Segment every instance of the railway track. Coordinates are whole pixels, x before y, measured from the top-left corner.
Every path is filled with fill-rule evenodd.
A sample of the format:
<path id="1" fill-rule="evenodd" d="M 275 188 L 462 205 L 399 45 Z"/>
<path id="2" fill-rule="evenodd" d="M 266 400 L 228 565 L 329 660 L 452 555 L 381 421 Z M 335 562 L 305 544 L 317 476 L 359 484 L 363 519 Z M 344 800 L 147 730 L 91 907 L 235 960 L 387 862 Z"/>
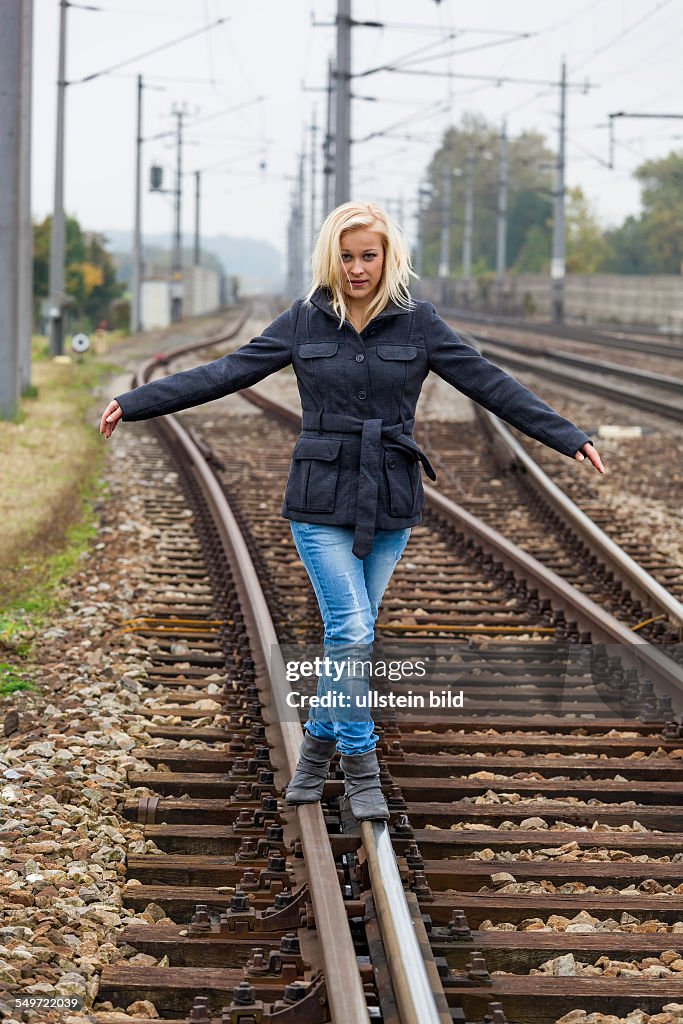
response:
<path id="1" fill-rule="evenodd" d="M 642 369 L 634 369 L 617 364 L 583 357 L 570 353 L 553 351 L 506 340 L 477 334 L 475 340 L 482 353 L 494 361 L 518 370 L 524 370 L 583 391 L 588 391 L 622 404 L 629 404 L 675 421 L 683 421 L 683 379 L 673 377 Z"/>
<path id="2" fill-rule="evenodd" d="M 419 430 L 419 439 L 438 471 L 440 490 L 497 529 L 604 607 L 654 642 L 673 644 L 680 639 L 682 626 L 683 565 L 665 550 L 659 549 L 634 516 L 615 517 L 612 507 L 604 505 L 588 483 L 582 484 L 575 470 L 563 472 L 576 493 L 573 501 L 553 482 L 506 426 L 493 415 L 478 407 L 476 412 L 482 431 L 469 434 L 464 442 L 450 423 L 425 420 Z"/>
<path id="3" fill-rule="evenodd" d="M 683 358 L 683 347 L 678 334 L 665 341 L 663 332 L 649 332 L 645 329 L 625 328 L 590 327 L 522 321 L 517 318 L 480 314 L 475 314 L 470 311 L 452 309 L 444 311 L 443 315 L 460 322 L 507 328 L 517 332 L 564 339 L 582 344 L 606 348 L 614 348 L 642 354 L 648 357 L 661 357 L 674 360 Z"/>
<path id="4" fill-rule="evenodd" d="M 447 497 L 430 489 L 424 523 L 416 528 L 384 600 L 378 631 L 380 649 L 405 658 L 425 649 L 435 656 L 429 686 L 409 685 L 412 694 L 463 690 L 465 707 L 455 712 L 389 712 L 381 717 L 382 771 L 392 818 L 388 826 L 346 820 L 339 802 L 343 782 L 332 771 L 321 806 L 286 810 L 278 797 L 296 760 L 301 726 L 284 712 L 280 644 L 319 643 L 320 622 L 310 587 L 279 513 L 296 415 L 253 392 L 241 393 L 264 410 L 233 414 L 203 437 L 201 412 L 162 420 L 140 430 L 141 469 L 163 482 L 150 488 L 148 516 L 160 529 L 152 575 L 159 587 L 159 604 L 126 628 L 147 649 L 150 698 L 141 709 L 159 746 L 132 751 L 151 768 L 129 776 L 130 788 L 145 787 L 122 807 L 164 854 L 129 855 L 127 900 L 133 907 L 156 903 L 174 923 L 126 928 L 121 941 L 156 957 L 168 956 L 168 966 L 107 968 L 101 978 L 100 997 L 121 1006 L 146 997 L 167 1020 L 394 1021 L 553 1022 L 575 1008 L 624 1014 L 639 1006 L 653 1013 L 683 997 L 675 963 L 683 958 L 683 811 L 680 805 L 683 729 L 671 715 L 683 707 L 681 671 L 670 644 L 649 643 L 632 626 L 633 603 L 619 619 Z M 142 367 L 140 380 L 160 363 Z"/>

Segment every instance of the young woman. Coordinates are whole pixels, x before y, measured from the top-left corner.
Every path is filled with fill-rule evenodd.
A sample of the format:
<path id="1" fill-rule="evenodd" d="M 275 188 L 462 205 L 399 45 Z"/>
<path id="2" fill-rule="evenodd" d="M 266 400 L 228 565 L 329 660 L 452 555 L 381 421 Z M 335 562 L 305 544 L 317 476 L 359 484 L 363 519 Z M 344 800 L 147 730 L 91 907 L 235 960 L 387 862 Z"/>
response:
<path id="1" fill-rule="evenodd" d="M 579 462 L 587 457 L 599 473 L 605 472 L 599 456 L 586 434 L 510 376 L 463 342 L 427 302 L 410 300 L 410 256 L 400 231 L 383 209 L 374 204 L 349 202 L 332 211 L 322 225 L 312 258 L 312 288 L 247 345 L 205 365 L 146 384 L 114 399 L 103 413 L 99 431 L 109 438 L 120 419 L 134 421 L 171 413 L 237 392 L 292 363 L 296 373 L 302 406 L 302 432 L 294 448 L 282 513 L 290 522 L 294 542 L 314 588 L 324 625 L 324 654 L 335 660 L 323 663 L 317 695 L 346 694 L 348 698 L 367 687 L 367 678 L 356 678 L 350 666 L 371 650 L 379 604 L 413 527 L 421 521 L 424 498 L 420 466 L 434 480 L 432 465 L 412 437 L 415 408 L 425 376 L 432 370 L 463 393 L 530 436 Z M 296 804 L 320 801 L 333 752 L 339 749 L 347 796 L 356 819 L 390 817 L 379 783 L 374 724 L 368 712 L 354 712 L 346 707 L 311 707 L 297 768 L 286 792 L 286 801 Z"/>

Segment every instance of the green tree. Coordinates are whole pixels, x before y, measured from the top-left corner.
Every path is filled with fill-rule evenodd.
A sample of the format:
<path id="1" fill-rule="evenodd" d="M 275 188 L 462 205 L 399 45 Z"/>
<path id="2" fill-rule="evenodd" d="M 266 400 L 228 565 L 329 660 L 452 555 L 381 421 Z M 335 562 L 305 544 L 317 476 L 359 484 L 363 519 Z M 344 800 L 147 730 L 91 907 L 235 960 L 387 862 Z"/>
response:
<path id="1" fill-rule="evenodd" d="M 508 214 L 508 228 L 507 265 L 519 272 L 542 272 L 548 270 L 550 258 L 552 226 L 552 203 L 549 197 L 538 192 L 524 191 L 511 197 Z"/>
<path id="2" fill-rule="evenodd" d="M 466 113 L 459 126 L 448 130 L 427 171 L 432 190 L 429 205 L 423 216 L 424 270 L 426 277 L 437 273 L 439 258 L 441 211 L 445 167 L 451 172 L 450 263 L 453 269 L 461 266 L 463 242 L 466 171 L 468 152 L 474 155 L 474 208 L 473 263 L 490 272 L 496 265 L 496 218 L 500 146 L 499 129 L 479 116 Z M 509 189 L 509 220 L 507 266 L 514 265 L 525 243 L 526 235 L 532 226 L 539 225 L 547 233 L 547 221 L 550 208 L 547 196 L 550 187 L 549 170 L 554 157 L 538 132 L 526 131 L 508 143 Z"/>
<path id="3" fill-rule="evenodd" d="M 97 233 L 84 233 L 75 218 L 67 217 L 65 224 L 65 291 L 75 301 L 68 308 L 69 316 L 92 326 L 109 315 L 110 304 L 123 293 L 124 285 L 117 280 L 113 261 L 105 246 L 105 239 Z M 49 261 L 52 218 L 48 216 L 40 223 L 34 225 L 34 253 L 33 257 L 34 273 L 34 296 L 39 299 L 49 295 Z"/>
<path id="4" fill-rule="evenodd" d="M 51 217 L 47 217 L 40 223 L 34 224 L 33 229 L 33 286 L 34 296 L 47 298 L 49 290 L 49 270 L 50 248 Z"/>
<path id="5" fill-rule="evenodd" d="M 606 272 L 628 274 L 646 274 L 650 272 L 644 227 L 640 218 L 629 216 L 620 227 L 607 231 L 605 236 L 609 246 L 609 253 L 602 269 Z"/>
<path id="6" fill-rule="evenodd" d="M 547 228 L 546 224 L 535 223 L 529 227 L 524 238 L 524 242 L 517 255 L 514 268 L 518 273 L 539 273 L 548 271 L 550 259 L 550 247 Z"/>
<path id="7" fill-rule="evenodd" d="M 639 217 L 628 217 L 622 226 L 608 233 L 607 237 L 613 252 L 605 265 L 611 272 L 644 274 L 648 273 L 677 274 L 683 272 L 683 152 L 672 152 L 664 158 L 645 162 L 636 169 L 634 175 L 641 185 L 642 212 Z"/>
<path id="8" fill-rule="evenodd" d="M 591 205 L 580 187 L 568 189 L 565 213 L 566 233 L 566 268 L 568 273 L 589 274 L 595 273 L 602 269 L 610 253 L 610 247 Z"/>
<path id="9" fill-rule="evenodd" d="M 654 273 L 681 273 L 683 262 L 683 152 L 673 152 L 663 159 L 647 161 L 636 170 L 635 176 L 641 185 L 641 197 L 643 208 L 641 222 L 644 230 L 647 258 Z"/>

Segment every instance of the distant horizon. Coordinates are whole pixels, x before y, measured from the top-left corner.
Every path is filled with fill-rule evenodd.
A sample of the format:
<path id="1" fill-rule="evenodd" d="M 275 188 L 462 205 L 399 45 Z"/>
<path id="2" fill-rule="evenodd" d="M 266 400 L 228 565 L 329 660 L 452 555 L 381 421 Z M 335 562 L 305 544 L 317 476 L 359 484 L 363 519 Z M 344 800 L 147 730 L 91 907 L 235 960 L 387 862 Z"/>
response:
<path id="1" fill-rule="evenodd" d="M 200 241 L 200 248 L 203 253 L 211 255 L 219 261 L 225 274 L 262 282 L 281 285 L 285 277 L 283 256 L 271 242 L 244 236 L 235 236 L 222 232 L 214 235 L 203 235 Z M 106 240 L 107 247 L 118 264 L 118 273 L 121 269 L 121 263 L 132 262 L 132 230 L 111 228 L 99 232 Z M 143 232 L 143 252 L 146 247 L 158 249 L 161 254 L 170 256 L 173 250 L 171 234 L 162 232 Z M 194 248 L 194 233 L 183 232 L 181 240 L 181 247 L 184 254 Z M 121 280 L 127 280 L 131 274 L 126 267 Z"/>

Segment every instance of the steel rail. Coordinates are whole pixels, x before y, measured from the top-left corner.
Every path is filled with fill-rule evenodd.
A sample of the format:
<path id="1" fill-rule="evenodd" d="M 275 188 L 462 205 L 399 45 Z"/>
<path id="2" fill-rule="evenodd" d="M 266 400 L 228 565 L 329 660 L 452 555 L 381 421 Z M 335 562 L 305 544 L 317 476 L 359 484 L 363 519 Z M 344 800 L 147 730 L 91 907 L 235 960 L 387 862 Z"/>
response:
<path id="1" fill-rule="evenodd" d="M 501 350 L 495 354 L 497 361 L 565 384 L 580 385 L 582 389 L 591 391 L 596 394 L 678 421 L 683 421 L 683 404 L 669 402 L 632 391 L 619 389 L 584 375 L 579 377 L 574 373 L 545 365 L 534 359 Z"/>
<path id="2" fill-rule="evenodd" d="M 366 855 L 373 897 L 395 998 L 398 1007 L 402 1024 L 441 1024 L 442 1018 L 436 1005 L 432 988 L 403 887 L 386 823 L 378 821 L 362 821 L 361 834 Z"/>
<path id="3" fill-rule="evenodd" d="M 683 640 L 683 605 L 613 540 L 554 483 L 544 471 L 526 451 L 500 419 L 488 410 L 480 409 L 486 422 L 525 471 L 536 491 L 542 495 L 580 536 L 587 546 L 608 565 L 640 600 L 651 601 L 678 626 L 680 636 Z"/>
<path id="4" fill-rule="evenodd" d="M 298 720 L 294 720 L 285 700 L 291 689 L 286 681 L 285 668 L 272 618 L 247 546 L 220 484 L 196 445 L 174 417 L 166 417 L 164 427 L 172 431 L 175 440 L 183 448 L 204 493 L 209 499 L 213 516 L 229 561 L 244 611 L 244 617 L 254 649 L 255 660 L 269 684 L 261 694 L 270 713 L 270 724 L 278 727 L 284 747 L 287 773 L 291 778 L 296 766 L 304 733 Z M 327 993 L 335 1024 L 361 1024 L 369 1019 L 367 1005 L 340 887 L 321 806 L 318 802 L 298 808 L 298 819 L 316 925 L 323 959 Z"/>
<path id="5" fill-rule="evenodd" d="M 562 325 L 524 321 L 518 318 L 497 317 L 492 315 L 479 314 L 455 309 L 444 309 L 441 315 L 450 320 L 487 324 L 557 338 L 564 338 L 587 344 L 594 344 L 630 350 L 647 354 L 683 358 L 683 347 L 677 339 L 667 343 L 661 342 L 664 332 L 654 333 L 644 330 L 642 339 L 629 337 L 627 332 L 621 333 L 617 330 L 610 333 L 604 328 L 582 328 L 569 325 Z M 672 332 L 669 337 L 681 338 L 680 332 Z"/>
<path id="6" fill-rule="evenodd" d="M 536 347 L 504 339 L 483 335 L 478 332 L 475 336 L 484 352 L 488 349 L 498 349 L 533 357 L 537 357 L 562 364 L 575 366 L 590 371 L 598 370 L 614 376 L 618 376 L 637 384 L 648 384 L 660 389 L 669 390 L 683 395 L 683 378 L 678 378 L 651 371 L 635 369 L 618 364 L 594 359 L 569 352 Z"/>
<path id="7" fill-rule="evenodd" d="M 154 427 L 183 452 L 186 463 L 200 486 L 209 506 L 240 595 L 244 600 L 244 617 L 253 646 L 255 661 L 270 684 L 262 694 L 273 725 L 279 729 L 285 753 L 286 770 L 290 776 L 294 772 L 303 735 L 300 723 L 287 714 L 286 696 L 290 690 L 276 633 L 262 588 L 241 531 L 221 487 L 198 447 L 174 416 L 165 416 Z M 369 1024 L 369 1015 L 336 868 L 320 803 L 298 807 L 298 819 L 316 925 L 321 947 L 328 1000 L 334 1024 Z M 155 368 L 169 360 L 157 357 L 147 361 L 137 370 L 136 383 L 143 383 Z M 234 336 L 240 326 L 233 326 L 229 336 Z"/>
<path id="8" fill-rule="evenodd" d="M 476 517 L 429 485 L 424 484 L 425 494 L 430 505 L 456 524 L 466 537 L 473 540 L 498 559 L 507 568 L 521 575 L 537 588 L 541 596 L 550 598 L 553 604 L 572 614 L 581 626 L 591 632 L 595 640 L 623 646 L 658 682 L 663 693 L 670 696 L 677 712 L 683 710 L 683 669 L 657 647 L 635 633 L 548 567 L 510 541 L 493 528 Z"/>
<path id="9" fill-rule="evenodd" d="M 218 344 L 231 340 L 238 334 L 253 312 L 253 304 L 248 302 L 236 321 L 223 330 L 198 341 L 191 342 L 173 349 L 158 361 L 167 363 L 187 354 Z"/>

